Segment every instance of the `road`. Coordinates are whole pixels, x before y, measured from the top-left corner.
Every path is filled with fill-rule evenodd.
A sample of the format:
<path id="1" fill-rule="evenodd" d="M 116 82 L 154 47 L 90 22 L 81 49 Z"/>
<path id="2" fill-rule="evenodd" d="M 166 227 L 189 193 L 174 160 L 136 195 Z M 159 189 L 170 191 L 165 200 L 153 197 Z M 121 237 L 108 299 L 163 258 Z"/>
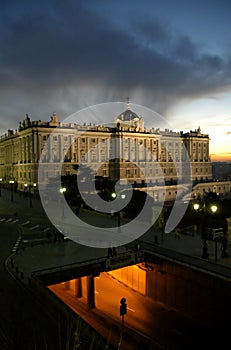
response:
<path id="1" fill-rule="evenodd" d="M 71 334 L 77 330 L 71 328 L 68 320 L 64 311 L 60 311 L 56 304 L 50 303 L 42 304 L 36 297 L 19 279 L 15 279 L 13 275 L 6 267 L 6 259 L 20 247 L 27 245 L 23 240 L 27 237 L 28 243 L 39 241 L 44 234 L 39 233 L 45 228 L 47 229 L 52 227 L 39 202 L 33 201 L 33 207 L 28 206 L 28 200 L 18 194 L 14 194 L 14 202 L 9 201 L 8 195 L 8 191 L 4 190 L 0 199 L 0 304 L 0 350 L 17 350 L 21 349 L 26 350 L 58 350 L 69 349 L 73 350 L 71 343 L 77 339 L 71 339 Z M 94 336 L 88 327 L 82 325 L 80 339 L 82 345 L 81 349 L 88 350 Z M 23 233 L 18 228 L 23 225 L 27 228 L 27 235 L 23 234 L 21 240 L 19 240 L 19 230 L 21 235 Z M 98 343 L 98 350 L 105 346 L 95 338 Z M 81 334 L 84 338 L 84 332 L 88 334 L 87 338 L 82 339 Z M 33 230 L 34 226 L 38 228 Z"/>
<path id="2" fill-rule="evenodd" d="M 2 223 L 0 225 L 0 238 L 1 242 L 0 249 L 0 274 L 1 278 L 0 293 L 0 311 L 1 315 L 0 322 L 0 350 L 22 349 L 26 350 L 41 349 L 59 349 L 58 344 L 59 332 L 57 326 L 47 313 L 46 308 L 36 302 L 31 294 L 10 275 L 5 266 L 5 260 L 11 253 L 13 247 L 18 236 L 18 231 L 16 226 Z"/>
<path id="3" fill-rule="evenodd" d="M 107 273 L 103 273 L 97 278 L 95 278 L 95 297 L 96 309 L 89 312 L 83 310 L 84 299 L 82 298 L 78 301 L 71 290 L 65 290 L 61 284 L 50 287 L 53 292 L 79 314 L 96 329 L 102 330 L 100 322 L 103 316 L 104 321 L 108 323 L 108 329 L 111 328 L 114 333 L 121 323 L 121 318 L 119 314 L 119 307 L 121 298 L 125 297 L 127 301 L 127 313 L 125 317 L 125 330 L 126 334 L 130 334 L 130 341 L 131 349 L 140 350 L 141 346 L 139 342 L 135 343 L 137 333 L 139 341 L 143 337 L 144 344 L 149 344 L 149 349 L 169 349 L 176 350 L 191 349 L 193 350 L 202 348 L 203 344 L 206 348 L 213 347 L 220 348 L 228 339 L 221 334 L 211 328 L 197 322 L 175 310 L 166 308 L 163 304 L 154 301 L 137 292 L 134 291 L 116 280 Z M 128 350 L 127 346 L 120 348 Z"/>

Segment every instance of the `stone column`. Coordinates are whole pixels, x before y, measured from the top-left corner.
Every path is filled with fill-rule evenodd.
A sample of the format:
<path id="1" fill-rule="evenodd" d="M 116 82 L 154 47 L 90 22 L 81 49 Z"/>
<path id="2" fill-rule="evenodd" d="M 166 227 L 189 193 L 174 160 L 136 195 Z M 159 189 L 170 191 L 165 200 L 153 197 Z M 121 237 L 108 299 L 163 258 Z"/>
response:
<path id="1" fill-rule="evenodd" d="M 95 308 L 95 303 L 94 286 L 94 276 L 90 275 L 91 276 L 87 276 L 87 304 L 89 308 L 90 309 Z"/>
<path id="2" fill-rule="evenodd" d="M 81 276 L 80 278 L 76 278 L 75 281 L 75 295 L 77 298 L 81 298 L 82 296 L 82 283 Z"/>

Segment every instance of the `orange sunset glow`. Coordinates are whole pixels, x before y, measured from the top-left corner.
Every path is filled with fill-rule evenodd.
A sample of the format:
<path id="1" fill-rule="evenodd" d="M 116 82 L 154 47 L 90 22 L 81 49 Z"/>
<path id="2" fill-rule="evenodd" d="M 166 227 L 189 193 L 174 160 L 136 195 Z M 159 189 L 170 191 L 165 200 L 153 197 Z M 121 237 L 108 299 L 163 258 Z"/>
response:
<path id="1" fill-rule="evenodd" d="M 213 162 L 231 162 L 231 153 L 220 153 L 218 154 L 212 154 L 210 155 L 212 163 Z"/>

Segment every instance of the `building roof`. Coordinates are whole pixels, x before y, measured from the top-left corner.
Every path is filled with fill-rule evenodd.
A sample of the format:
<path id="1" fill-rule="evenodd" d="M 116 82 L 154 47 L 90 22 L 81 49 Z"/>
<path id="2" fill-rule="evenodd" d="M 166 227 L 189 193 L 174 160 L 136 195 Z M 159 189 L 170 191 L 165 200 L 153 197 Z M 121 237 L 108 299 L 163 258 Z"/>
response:
<path id="1" fill-rule="evenodd" d="M 139 119 L 139 117 L 136 113 L 129 109 L 127 109 L 119 115 L 118 118 L 119 119 L 123 121 L 130 121 L 135 119 Z"/>
<path id="2" fill-rule="evenodd" d="M 120 114 L 120 115 L 116 118 L 121 120 L 124 121 L 131 121 L 135 119 L 140 119 L 138 115 L 130 109 L 130 106 L 129 97 L 127 97 L 126 108 L 126 110 Z"/>

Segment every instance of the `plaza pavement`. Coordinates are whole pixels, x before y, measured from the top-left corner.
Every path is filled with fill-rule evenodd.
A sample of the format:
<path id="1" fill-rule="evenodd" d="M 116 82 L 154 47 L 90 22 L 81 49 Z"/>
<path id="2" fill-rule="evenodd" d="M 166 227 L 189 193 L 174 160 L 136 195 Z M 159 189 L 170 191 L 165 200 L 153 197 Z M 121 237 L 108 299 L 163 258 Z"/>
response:
<path id="1" fill-rule="evenodd" d="M 32 208 L 28 197 L 14 193 L 14 202 L 10 201 L 10 192 L 6 190 L 2 190 L 2 195 L 0 198 L 0 228 L 1 226 L 1 220 L 10 224 L 18 224 L 20 231 L 20 236 L 14 247 L 12 247 L 12 254 L 8 260 L 8 266 L 20 279 L 23 275 L 23 282 L 26 283 L 32 271 L 78 264 L 93 260 L 104 259 L 108 254 L 108 248 L 96 248 L 75 243 L 58 235 L 46 215 L 38 199 L 32 198 Z M 151 228 L 146 234 L 139 238 L 140 242 L 144 241 L 149 244 L 165 248 L 201 259 L 202 251 L 202 241 L 200 235 L 180 234 L 179 238 L 176 238 L 174 232 L 168 234 L 164 234 Z M 221 265 L 231 268 L 231 246 L 228 244 L 228 257 L 221 258 L 221 245 L 218 241 L 217 248 L 217 259 L 215 262 L 215 243 L 212 241 L 208 241 L 209 249 L 209 261 L 217 265 Z M 101 216 L 92 212 L 81 210 L 79 214 L 80 219 L 85 220 L 91 218 L 91 222 L 98 224 L 104 222 L 108 226 L 111 222 L 115 223 L 115 218 L 108 216 Z M 127 247 L 119 245 L 116 249 L 117 254 L 122 254 L 127 252 Z M 18 248 L 25 246 L 22 250 Z M 123 225 L 121 229 L 123 232 Z"/>

